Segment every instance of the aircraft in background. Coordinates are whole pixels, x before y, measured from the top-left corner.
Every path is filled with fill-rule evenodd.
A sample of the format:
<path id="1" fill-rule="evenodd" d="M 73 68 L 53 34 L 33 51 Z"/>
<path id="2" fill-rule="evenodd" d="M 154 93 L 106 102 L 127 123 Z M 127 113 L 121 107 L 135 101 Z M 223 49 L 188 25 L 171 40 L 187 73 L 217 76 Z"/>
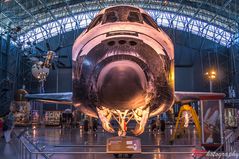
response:
<path id="1" fill-rule="evenodd" d="M 31 100 L 36 100 L 44 102 L 68 104 L 73 105 L 88 116 L 97 117 L 101 120 L 103 128 L 109 132 L 116 132 L 110 123 L 112 119 L 116 119 L 119 125 L 118 135 L 122 136 L 126 135 L 127 127 L 127 123 L 131 120 L 136 121 L 135 129 L 132 131 L 134 135 L 139 135 L 143 133 L 148 119 L 161 114 L 171 108 L 175 102 L 186 102 L 192 100 L 217 99 L 224 97 L 223 93 L 185 92 L 177 92 L 174 88 L 174 47 L 171 40 L 164 31 L 160 29 L 154 21 L 143 9 L 126 5 L 119 5 L 110 7 L 102 10 L 92 21 L 87 28 L 76 40 L 73 46 L 72 54 L 73 66 L 72 72 L 73 88 L 73 92 L 67 93 L 28 94 L 26 97 Z"/>

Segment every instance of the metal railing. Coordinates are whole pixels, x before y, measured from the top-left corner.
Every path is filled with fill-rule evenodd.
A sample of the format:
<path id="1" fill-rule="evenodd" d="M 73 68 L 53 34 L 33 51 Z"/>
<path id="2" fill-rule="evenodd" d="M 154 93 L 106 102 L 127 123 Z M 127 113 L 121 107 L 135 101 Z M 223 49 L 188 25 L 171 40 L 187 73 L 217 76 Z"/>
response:
<path id="1" fill-rule="evenodd" d="M 100 154 L 107 154 L 107 152 L 105 151 L 50 151 L 45 149 L 47 145 L 40 144 L 38 140 L 33 139 L 29 133 L 29 129 L 24 129 L 20 134 L 19 136 L 15 135 L 15 142 L 18 148 L 18 159 L 49 159 L 54 156 L 57 155 L 86 155 L 91 154 L 95 155 Z M 189 155 L 191 156 L 193 152 L 190 151 L 186 152 L 170 152 L 150 151 L 146 151 L 139 154 L 146 155 L 158 154 L 163 155 Z M 92 147 L 106 147 L 106 145 L 91 145 L 85 144 L 87 145 L 56 145 L 53 147 L 83 147 L 87 148 Z M 153 147 L 157 148 L 162 147 L 167 147 L 167 145 L 142 145 L 142 147 Z M 190 145 L 186 145 L 185 146 L 186 147 L 190 147 Z M 173 147 L 177 147 L 176 145 L 172 145 Z M 196 145 L 191 145 L 192 148 Z"/>
<path id="2" fill-rule="evenodd" d="M 31 131 L 28 129 L 24 129 L 19 135 L 15 137 L 16 141 L 15 141 L 18 148 L 18 159 L 51 159 L 51 157 L 58 155 L 86 155 L 90 154 L 94 155 L 101 154 L 107 154 L 107 152 L 105 151 L 55 151 L 47 150 L 46 145 L 42 144 L 31 136 L 30 133 Z M 146 155 L 151 155 L 155 154 L 156 155 L 183 155 L 192 156 L 192 158 L 201 158 L 197 156 L 203 156 L 207 155 L 207 152 L 203 151 L 194 152 L 190 151 L 179 152 L 175 152 L 153 151 L 143 151 L 143 152 L 139 154 Z M 233 144 L 235 141 L 235 136 L 233 132 L 231 132 L 225 137 L 225 141 L 223 145 L 219 147 L 216 151 L 212 152 L 213 153 L 233 153 L 235 149 Z M 59 147 L 80 147 L 89 148 L 106 147 L 106 145 L 92 145 L 87 144 L 83 145 L 51 145 L 56 148 Z M 144 147 L 151 147 L 160 148 L 170 146 L 168 145 L 142 145 L 142 149 Z M 185 145 L 186 148 L 187 147 L 194 147 L 197 145 Z M 207 156 L 207 158 L 216 158 L 212 156 L 211 156 Z M 172 145 L 169 147 L 177 147 L 177 145 Z M 184 145 L 180 145 L 180 147 L 184 146 Z M 223 156 L 219 157 L 222 158 Z"/>
<path id="3" fill-rule="evenodd" d="M 232 155 L 239 155 L 239 154 L 238 154 L 239 150 L 238 151 L 235 144 L 237 139 L 236 134 L 237 136 L 236 132 L 229 130 L 228 130 L 224 132 L 225 134 L 225 138 L 224 143 L 220 146 L 213 152 L 209 152 L 208 155 L 208 159 L 213 159 L 217 158 L 218 159 L 224 158 L 228 159 L 226 158 L 231 158 L 233 156 L 233 157 L 237 157 L 238 156 L 234 156 Z"/>
<path id="4" fill-rule="evenodd" d="M 20 158 L 21 159 L 31 159 L 33 158 L 38 159 L 39 157 L 43 157 L 45 159 L 50 159 L 50 153 L 41 153 L 45 150 L 46 146 L 42 144 L 40 144 L 38 140 L 36 140 L 29 135 L 28 133 L 29 131 L 27 130 L 23 135 L 19 137 L 20 143 L 19 141 Z"/>

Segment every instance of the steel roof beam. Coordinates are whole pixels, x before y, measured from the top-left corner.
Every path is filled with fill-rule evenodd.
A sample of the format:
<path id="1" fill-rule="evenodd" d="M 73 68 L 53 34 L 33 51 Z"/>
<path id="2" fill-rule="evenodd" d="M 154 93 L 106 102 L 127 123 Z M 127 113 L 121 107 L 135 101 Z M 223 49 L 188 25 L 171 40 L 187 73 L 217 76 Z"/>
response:
<path id="1" fill-rule="evenodd" d="M 201 6 L 203 5 L 203 1 L 201 1 L 199 7 L 198 5 L 197 11 L 192 15 L 194 16 L 190 17 L 190 19 L 186 25 L 188 28 L 189 24 L 193 21 L 191 20 L 194 19 L 198 14 L 201 10 Z M 206 0 L 205 3 L 208 1 L 209 0 Z"/>
<path id="2" fill-rule="evenodd" d="M 70 9 L 68 2 L 65 0 L 63 0 L 66 5 L 66 10 L 68 13 L 73 19 L 76 23 L 77 28 L 79 29 L 80 27 L 79 28 L 80 25 L 76 18 L 75 19 L 74 15 Z"/>
<path id="3" fill-rule="evenodd" d="M 177 16 L 185 6 L 185 5 L 182 4 L 183 0 L 180 0 L 180 8 L 177 10 L 175 15 L 170 22 L 170 24 L 171 26 L 173 22 Z"/>
<path id="4" fill-rule="evenodd" d="M 57 23 L 60 27 L 61 29 L 62 31 L 63 29 L 63 28 L 59 21 L 57 21 L 57 19 L 50 9 L 46 4 L 47 3 L 42 2 L 42 0 L 38 0 L 44 7 L 45 8 L 46 8 L 48 12 L 51 16 Z"/>
<path id="5" fill-rule="evenodd" d="M 35 21 L 35 23 L 39 24 L 35 26 L 38 27 L 36 26 L 41 27 L 48 35 L 48 31 L 44 28 L 42 26 L 38 21 L 35 16 L 30 13 L 18 0 L 14 0 L 22 9 L 23 10 Z"/>
<path id="6" fill-rule="evenodd" d="M 1 12 L 1 14 L 11 22 L 13 22 L 13 20 L 7 16 L 4 12 Z"/>
<path id="7" fill-rule="evenodd" d="M 216 19 L 218 16 L 218 14 L 216 14 L 220 11 L 218 10 L 217 12 L 211 19 L 207 24 L 207 26 L 206 24 L 202 30 L 203 32 L 204 30 L 208 25 L 212 23 L 212 21 Z M 233 0 L 227 0 L 227 3 L 226 1 L 220 10 L 221 11 L 225 9 L 231 2 Z"/>

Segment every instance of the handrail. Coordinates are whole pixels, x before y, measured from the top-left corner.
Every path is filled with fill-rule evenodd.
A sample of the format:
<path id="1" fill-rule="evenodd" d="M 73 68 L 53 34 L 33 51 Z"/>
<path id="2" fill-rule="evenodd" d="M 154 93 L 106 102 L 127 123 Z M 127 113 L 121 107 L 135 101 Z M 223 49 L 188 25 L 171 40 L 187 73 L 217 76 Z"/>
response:
<path id="1" fill-rule="evenodd" d="M 235 132 L 230 132 L 228 136 L 226 136 L 224 141 L 223 144 L 222 144 L 213 152 L 211 152 L 215 154 L 219 152 L 219 149 L 220 151 L 223 147 L 224 149 L 224 153 L 228 153 L 233 151 L 225 152 L 227 147 L 226 146 L 228 145 L 225 145 L 229 142 L 228 141 L 230 142 L 230 139 L 233 137 L 234 133 Z M 234 141 L 236 140 L 232 141 L 232 142 L 236 142 Z M 222 157 L 221 155 L 220 158 Z"/>
<path id="2" fill-rule="evenodd" d="M 159 148 L 168 147 L 175 147 L 173 148 L 180 147 L 195 147 L 198 145 L 141 145 L 141 147 L 159 147 L 157 148 L 161 147 Z M 84 144 L 80 145 L 81 144 L 77 145 L 54 145 L 54 147 L 105 147 L 108 145 L 94 145 Z"/>
<path id="3" fill-rule="evenodd" d="M 31 141 L 26 135 L 27 134 L 24 134 L 29 130 L 25 131 L 24 132 L 24 133 L 21 137 L 20 135 L 20 140 L 21 142 L 27 150 L 29 153 L 34 154 L 31 152 L 33 152 L 27 145 L 25 142 L 24 140 L 23 142 L 23 138 L 33 146 L 35 150 L 39 151 L 37 152 L 42 152 L 42 150 L 40 150 L 38 146 Z M 51 159 L 45 154 L 40 154 L 47 159 Z"/>
<path id="4" fill-rule="evenodd" d="M 86 154 L 107 154 L 107 152 L 105 151 L 93 151 L 95 152 L 89 151 L 75 152 L 53 151 L 34 151 L 38 149 L 36 149 L 33 151 L 30 149 L 29 148 L 27 144 L 21 138 L 21 142 L 22 142 L 24 146 L 30 154 L 35 155 L 44 155 L 44 157 L 47 156 L 47 158 L 51 158 L 46 155 L 46 154 L 50 154 L 55 155 L 59 154 L 64 155 L 69 155 Z M 157 154 L 173 154 L 182 155 L 193 154 L 193 152 L 186 151 L 182 152 L 167 152 L 151 151 L 147 151 L 139 153 L 144 155 Z M 25 139 L 34 146 L 34 145 L 29 139 L 24 136 Z M 142 145 L 145 146 L 161 146 L 159 145 Z M 205 154 L 205 152 L 196 152 L 199 154 Z M 94 145 L 97 146 L 103 147 L 106 145 Z M 82 145 L 75 145 L 78 146 L 84 146 Z M 92 146 L 93 145 L 88 145 L 90 146 Z M 57 147 L 57 146 L 58 145 L 54 146 Z M 86 146 L 88 146 L 87 145 L 83 145 Z M 68 146 L 70 146 L 69 144 Z"/>
<path id="5" fill-rule="evenodd" d="M 88 151 L 86 152 L 87 151 L 82 152 L 84 151 L 80 152 L 71 152 L 67 151 L 69 152 L 57 151 L 51 151 L 37 152 L 31 151 L 32 154 L 90 154 L 88 153 L 93 154 L 107 154 L 107 152 L 105 151 Z M 186 152 L 188 151 L 182 152 L 167 152 L 151 151 L 146 151 L 144 152 L 139 153 L 142 154 L 182 154 L 180 155 L 185 154 L 193 154 L 193 152 Z M 197 154 L 205 154 L 205 152 L 197 152 Z"/>
<path id="6" fill-rule="evenodd" d="M 54 151 L 55 150 L 49 151 L 50 150 L 45 151 L 40 149 L 31 139 L 32 138 L 25 133 L 19 138 L 19 140 L 26 151 L 19 151 L 24 155 L 21 155 L 22 159 L 28 158 L 26 157 L 29 156 L 35 155 L 37 159 L 39 155 L 43 156 L 44 158 L 49 159 L 54 155 L 73 155 L 96 154 L 109 154 L 105 151 L 95 151 L 91 152 L 90 150 L 88 151 L 58 151 L 60 150 Z M 195 152 L 189 151 L 179 152 L 174 152 L 156 151 L 144 151 L 139 154 L 147 155 L 158 154 L 167 155 L 171 154 L 184 155 L 193 155 Z M 81 144 L 83 145 L 52 145 L 55 147 L 100 147 L 104 147 L 107 145 L 85 145 Z M 211 153 L 218 153 L 219 150 L 222 149 L 225 144 L 229 141 L 231 142 L 231 140 L 230 140 L 234 133 L 229 133 L 229 134 L 223 144 L 221 145 L 213 152 Z M 168 146 L 170 145 L 142 145 L 142 147 L 161 147 Z M 203 154 L 201 155 L 205 155 L 208 152 L 202 152 L 204 151 L 200 152 L 196 152 L 197 154 L 198 155 Z M 180 146 L 192 147 L 197 145 L 182 145 Z M 34 148 L 32 148 L 27 144 L 29 143 Z M 173 146 L 177 147 L 179 146 L 171 145 L 169 146 Z M 27 153 L 29 154 L 24 154 Z"/>

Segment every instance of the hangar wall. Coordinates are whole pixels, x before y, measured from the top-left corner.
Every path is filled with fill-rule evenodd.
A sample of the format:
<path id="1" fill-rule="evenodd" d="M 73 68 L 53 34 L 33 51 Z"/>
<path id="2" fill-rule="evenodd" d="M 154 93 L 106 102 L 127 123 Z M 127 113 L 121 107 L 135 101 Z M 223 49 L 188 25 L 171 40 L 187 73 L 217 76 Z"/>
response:
<path id="1" fill-rule="evenodd" d="M 225 84 L 225 74 L 229 68 L 228 63 L 228 49 L 217 44 L 211 41 L 189 33 L 181 31 L 176 31 L 172 29 L 168 29 L 164 28 L 164 29 L 169 35 L 173 41 L 175 45 L 175 70 L 176 90 L 185 91 L 209 91 L 209 82 L 205 78 L 204 74 L 208 68 L 214 67 L 215 71 L 221 72 L 217 75 L 219 76 L 214 85 L 214 91 L 223 92 L 226 86 L 227 88 L 227 81 Z M 62 42 L 63 46 L 66 46 L 59 51 L 60 55 L 66 55 L 70 57 L 66 58 L 59 58 L 60 61 L 65 64 L 66 68 L 60 68 L 55 70 L 51 70 L 48 78 L 46 84 L 46 92 L 57 92 L 71 91 L 71 49 L 75 38 L 79 35 L 73 31 L 65 34 Z M 54 37 L 49 40 L 51 46 L 55 47 L 60 44 L 56 41 L 58 41 L 59 37 Z M 33 92 L 37 92 L 37 85 L 36 83 L 31 86 Z M 38 46 L 45 47 L 45 42 L 41 42 Z M 224 80 L 224 84 L 222 84 L 222 80 Z"/>
<path id="2" fill-rule="evenodd" d="M 232 82 L 233 76 L 231 69 L 230 49 L 219 45 L 216 43 L 206 39 L 187 32 L 175 30 L 168 28 L 162 28 L 171 38 L 175 46 L 175 78 L 176 90 L 181 91 L 209 91 L 209 83 L 204 74 L 207 70 L 209 68 L 213 67 L 218 73 L 218 77 L 213 86 L 213 90 L 216 92 L 228 92 L 228 86 Z M 50 45 L 53 49 L 60 45 L 64 46 L 56 53 L 61 56 L 67 55 L 64 58 L 56 59 L 55 65 L 60 67 L 55 69 L 51 69 L 45 85 L 45 92 L 68 92 L 72 90 L 71 71 L 71 49 L 74 41 L 82 30 L 68 32 L 63 35 L 56 36 L 48 40 Z M 25 50 L 17 50 L 20 62 L 19 67 L 17 64 L 17 56 L 14 56 L 14 52 L 12 49 L 11 53 L 14 57 L 8 58 L 14 61 L 8 64 L 8 71 L 17 73 L 12 73 L 17 77 L 14 77 L 15 88 L 22 88 L 22 84 L 26 85 L 26 89 L 31 93 L 35 93 L 39 92 L 37 80 L 31 75 L 31 66 L 33 65 L 24 55 L 24 53 L 31 52 L 33 56 L 41 54 L 34 48 L 29 48 Z M 43 50 L 47 50 L 45 41 L 35 45 L 40 46 Z M 56 107 L 49 107 L 49 109 L 53 109 Z M 59 65 L 58 60 L 63 64 Z M 43 58 L 39 59 L 43 61 Z M 15 61 L 15 64 L 11 64 Z M 65 109 L 65 106 L 61 107 Z"/>
<path id="3" fill-rule="evenodd" d="M 19 74 L 18 75 L 19 61 L 19 56 L 18 47 L 17 47 L 11 42 L 10 41 L 10 37 L 8 36 L 4 38 L 1 35 L 0 38 L 0 106 L 1 110 L 0 112 L 0 116 L 4 114 L 4 113 L 8 111 L 10 103 L 14 95 L 14 93 L 17 87 L 16 83 L 19 78 L 17 78 Z"/>

